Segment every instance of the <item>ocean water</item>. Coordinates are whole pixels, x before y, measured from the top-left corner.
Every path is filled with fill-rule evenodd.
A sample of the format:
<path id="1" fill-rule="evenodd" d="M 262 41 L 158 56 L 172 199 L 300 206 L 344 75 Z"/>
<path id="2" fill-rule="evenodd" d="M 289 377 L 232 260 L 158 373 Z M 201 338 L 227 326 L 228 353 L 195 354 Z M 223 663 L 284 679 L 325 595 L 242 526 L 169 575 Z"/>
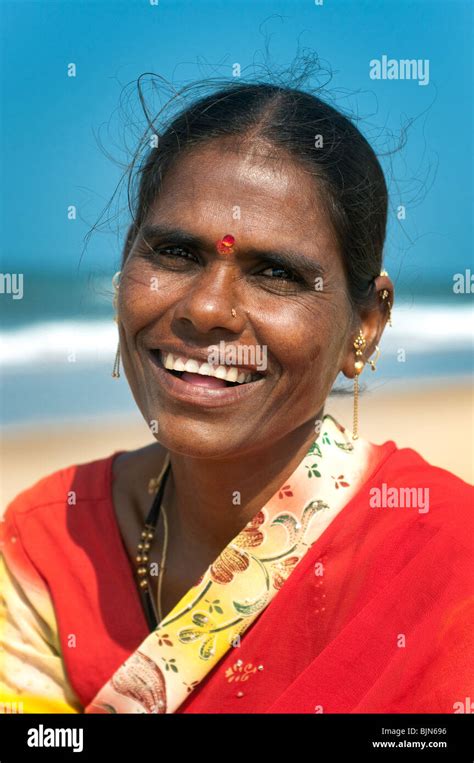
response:
<path id="1" fill-rule="evenodd" d="M 112 293 L 109 276 L 85 279 L 47 275 L 25 279 L 23 298 L 16 300 L 6 293 L 0 297 L 0 426 L 8 428 L 48 420 L 61 420 L 108 415 L 124 415 L 137 409 L 124 377 L 114 381 L 111 376 L 117 342 L 117 331 L 111 303 Z M 390 384 L 394 391 L 399 380 L 418 385 L 420 380 L 453 379 L 473 376 L 473 343 L 474 311 L 470 295 L 445 296 L 434 290 L 417 297 L 412 293 L 399 294 L 393 314 L 393 327 L 387 326 L 381 344 L 381 355 L 375 375 L 367 368 L 360 380 L 368 387 Z M 350 381 L 340 378 L 335 386 L 350 386 Z"/>

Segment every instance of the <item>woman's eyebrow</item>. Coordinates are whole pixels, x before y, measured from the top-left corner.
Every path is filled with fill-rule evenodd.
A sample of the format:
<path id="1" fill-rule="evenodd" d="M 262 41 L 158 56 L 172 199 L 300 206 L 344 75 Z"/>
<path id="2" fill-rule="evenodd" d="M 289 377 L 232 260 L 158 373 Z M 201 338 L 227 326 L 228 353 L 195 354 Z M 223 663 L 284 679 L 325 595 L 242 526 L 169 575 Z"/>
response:
<path id="1" fill-rule="evenodd" d="M 246 255 L 261 261 L 273 263 L 279 266 L 293 270 L 304 270 L 322 278 L 327 272 L 322 264 L 306 254 L 286 248 L 276 250 L 270 249 L 245 248 Z M 209 248 L 209 241 L 186 231 L 182 229 L 161 224 L 147 224 L 142 227 L 141 234 L 144 239 L 167 239 L 175 245 L 187 246 L 205 250 Z"/>
<path id="2" fill-rule="evenodd" d="M 200 237 L 190 233 L 182 229 L 161 224 L 148 224 L 143 226 L 140 231 L 141 235 L 144 239 L 168 239 L 176 245 L 190 246 L 202 249 L 204 249 L 209 245 Z"/>

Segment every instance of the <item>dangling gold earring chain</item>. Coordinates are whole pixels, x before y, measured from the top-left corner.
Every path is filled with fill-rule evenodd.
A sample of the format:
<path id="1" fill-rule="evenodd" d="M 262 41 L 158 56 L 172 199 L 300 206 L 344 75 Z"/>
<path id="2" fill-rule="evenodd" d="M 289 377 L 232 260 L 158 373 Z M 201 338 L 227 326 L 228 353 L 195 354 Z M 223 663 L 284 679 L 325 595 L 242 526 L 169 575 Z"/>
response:
<path id="1" fill-rule="evenodd" d="M 364 362 L 360 359 L 366 346 L 366 340 L 360 328 L 359 333 L 354 341 L 353 346 L 355 351 L 356 359 L 354 365 L 354 399 L 353 422 L 353 430 L 352 439 L 357 440 L 359 436 L 358 434 L 359 412 L 359 377 L 364 367 Z"/>

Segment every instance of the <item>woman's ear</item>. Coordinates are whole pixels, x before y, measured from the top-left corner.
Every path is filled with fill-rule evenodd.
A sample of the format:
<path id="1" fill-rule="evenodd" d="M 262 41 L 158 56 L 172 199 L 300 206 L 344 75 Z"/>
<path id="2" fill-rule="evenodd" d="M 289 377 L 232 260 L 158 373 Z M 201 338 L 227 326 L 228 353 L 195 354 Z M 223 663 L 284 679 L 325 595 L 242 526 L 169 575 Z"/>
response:
<path id="1" fill-rule="evenodd" d="M 381 338 L 392 309 L 394 300 L 394 286 L 388 275 L 384 274 L 374 278 L 375 293 L 374 298 L 375 302 L 373 307 L 360 313 L 359 321 L 355 323 L 354 327 L 349 337 L 344 362 L 341 370 L 347 378 L 354 378 L 355 374 L 354 364 L 356 359 L 355 350 L 353 344 L 361 329 L 366 343 L 359 359 L 366 364 L 373 354 L 380 343 Z"/>

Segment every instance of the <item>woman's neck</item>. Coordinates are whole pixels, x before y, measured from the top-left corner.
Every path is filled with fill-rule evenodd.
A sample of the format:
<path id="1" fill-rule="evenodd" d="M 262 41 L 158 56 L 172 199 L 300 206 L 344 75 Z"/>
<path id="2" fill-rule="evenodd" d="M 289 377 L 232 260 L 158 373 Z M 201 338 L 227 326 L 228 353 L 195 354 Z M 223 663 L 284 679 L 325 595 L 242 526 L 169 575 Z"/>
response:
<path id="1" fill-rule="evenodd" d="M 301 461 L 316 436 L 313 419 L 280 440 L 274 441 L 264 450 L 250 452 L 237 459 L 201 459 L 170 452 L 171 473 L 166 486 L 163 499 L 170 531 L 175 538 L 182 538 L 184 549 L 190 539 L 214 559 L 269 500 L 293 472 Z"/>

